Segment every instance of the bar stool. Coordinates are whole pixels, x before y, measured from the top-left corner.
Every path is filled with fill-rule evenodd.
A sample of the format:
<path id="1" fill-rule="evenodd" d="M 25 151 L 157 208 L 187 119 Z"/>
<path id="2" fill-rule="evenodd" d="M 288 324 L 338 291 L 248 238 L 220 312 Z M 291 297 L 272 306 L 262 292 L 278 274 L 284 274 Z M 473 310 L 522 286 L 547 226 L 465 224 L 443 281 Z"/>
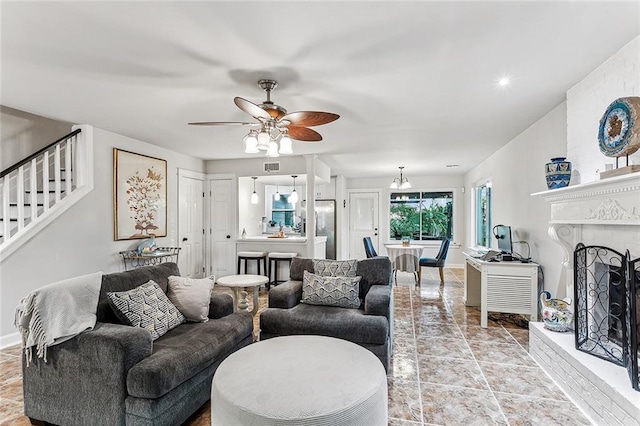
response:
<path id="1" fill-rule="evenodd" d="M 289 262 L 289 266 L 292 259 L 298 256 L 298 253 L 288 252 L 269 252 L 268 256 L 269 264 L 269 271 L 268 276 L 270 281 L 267 284 L 267 290 L 269 290 L 271 285 L 276 285 L 280 283 L 285 282 L 285 280 L 278 280 L 278 268 L 279 262 Z M 271 279 L 272 271 L 274 276 L 273 282 Z"/>
<path id="2" fill-rule="evenodd" d="M 267 252 L 261 251 L 241 251 L 237 253 L 237 274 L 241 274 L 241 267 L 243 259 L 244 261 L 244 271 L 242 274 L 247 274 L 248 262 L 254 260 L 256 261 L 257 269 L 257 275 L 262 275 L 261 270 L 261 262 L 264 267 L 264 275 L 268 276 L 267 261 Z"/>

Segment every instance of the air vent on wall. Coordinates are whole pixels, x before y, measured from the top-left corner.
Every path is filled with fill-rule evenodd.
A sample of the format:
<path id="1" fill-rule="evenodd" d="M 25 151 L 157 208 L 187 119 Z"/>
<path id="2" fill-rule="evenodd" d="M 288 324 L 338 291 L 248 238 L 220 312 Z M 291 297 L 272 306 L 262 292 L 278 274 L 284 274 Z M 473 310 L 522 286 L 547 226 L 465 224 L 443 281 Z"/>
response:
<path id="1" fill-rule="evenodd" d="M 262 163 L 264 164 L 264 168 L 263 171 L 266 172 L 279 172 L 280 170 L 280 163 L 278 162 L 265 162 L 267 163 Z"/>

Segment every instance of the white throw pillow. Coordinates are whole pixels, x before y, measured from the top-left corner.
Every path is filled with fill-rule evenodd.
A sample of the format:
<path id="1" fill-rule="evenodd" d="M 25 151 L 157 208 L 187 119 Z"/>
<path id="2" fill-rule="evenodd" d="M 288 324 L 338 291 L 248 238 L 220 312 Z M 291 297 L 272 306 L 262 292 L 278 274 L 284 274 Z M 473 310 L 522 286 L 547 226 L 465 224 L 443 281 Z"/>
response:
<path id="1" fill-rule="evenodd" d="M 214 285 L 214 281 L 213 277 L 200 279 L 194 279 L 186 277 L 174 276 L 168 276 L 168 285 L 167 296 L 171 301 L 185 317 L 188 321 L 205 322 L 209 320 L 208 316 L 211 293 Z"/>

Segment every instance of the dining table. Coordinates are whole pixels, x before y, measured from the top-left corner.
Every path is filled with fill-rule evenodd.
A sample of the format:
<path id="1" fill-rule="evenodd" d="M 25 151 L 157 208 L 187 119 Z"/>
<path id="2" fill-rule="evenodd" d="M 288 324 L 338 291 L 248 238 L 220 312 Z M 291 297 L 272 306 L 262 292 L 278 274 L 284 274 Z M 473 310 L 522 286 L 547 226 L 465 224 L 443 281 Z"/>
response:
<path id="1" fill-rule="evenodd" d="M 420 285 L 418 280 L 419 262 L 423 250 L 422 246 L 413 245 L 391 244 L 386 244 L 385 246 L 387 254 L 393 265 L 394 271 L 394 279 L 397 286 L 397 272 L 399 271 L 412 273 L 416 281 L 416 285 Z"/>

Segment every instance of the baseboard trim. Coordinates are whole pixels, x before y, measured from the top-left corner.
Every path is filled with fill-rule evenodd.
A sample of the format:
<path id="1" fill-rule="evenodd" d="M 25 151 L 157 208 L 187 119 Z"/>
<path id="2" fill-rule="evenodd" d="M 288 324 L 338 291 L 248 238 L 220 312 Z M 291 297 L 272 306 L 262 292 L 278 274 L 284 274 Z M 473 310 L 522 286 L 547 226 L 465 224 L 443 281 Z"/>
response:
<path id="1" fill-rule="evenodd" d="M 0 337 L 0 349 L 4 349 L 8 347 L 16 345 L 21 343 L 21 338 L 20 333 L 16 332 L 1 336 Z"/>

